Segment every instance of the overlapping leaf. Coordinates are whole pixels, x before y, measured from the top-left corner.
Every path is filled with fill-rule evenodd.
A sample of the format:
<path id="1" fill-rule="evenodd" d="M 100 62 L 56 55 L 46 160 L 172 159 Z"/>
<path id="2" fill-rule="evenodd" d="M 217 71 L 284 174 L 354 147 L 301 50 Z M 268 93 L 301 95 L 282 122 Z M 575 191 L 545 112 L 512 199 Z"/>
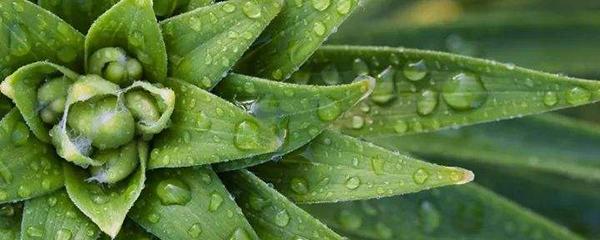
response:
<path id="1" fill-rule="evenodd" d="M 323 224 L 295 205 L 264 182 L 247 170 L 241 170 L 223 174 L 225 182 L 244 212 L 245 215 L 261 239 L 344 239 L 332 231 Z"/>
<path id="2" fill-rule="evenodd" d="M 5 116 L 0 123 L 0 148 L 5 150 L 0 152 L 0 203 L 13 202 L 32 198 L 49 193 L 63 186 L 63 177 L 61 161 L 54 153 L 51 147 L 41 142 L 31 133 L 19 114 L 18 110 L 15 108 Z"/>
<path id="3" fill-rule="evenodd" d="M 8 0 L 0 2 L 0 15 L 2 15 L 0 27 L 0 38 L 4 40 L 0 47 L 0 56 L 4 56 L 0 59 L 0 79 L 3 79 L 21 66 L 37 61 L 49 60 L 53 62 L 67 66 L 74 70 L 81 69 L 83 61 L 83 50 L 84 36 L 68 24 L 49 12 L 34 4 L 25 0 Z"/>
<path id="4" fill-rule="evenodd" d="M 246 159 L 228 162 L 217 165 L 217 170 L 228 170 L 237 169 L 262 163 L 279 157 L 304 145 L 314 138 L 342 114 L 368 95 L 374 86 L 374 78 L 360 78 L 352 84 L 326 87 L 298 85 L 274 82 L 242 75 L 232 74 L 221 83 L 216 90 L 221 96 L 243 107 L 249 112 L 263 122 L 273 125 L 280 136 L 284 138 L 282 147 L 275 152 Z"/>
<path id="5" fill-rule="evenodd" d="M 106 47 L 120 47 L 126 50 L 130 54 L 140 61 L 144 69 L 144 80 L 155 82 L 166 80 L 167 74 L 167 57 L 164 43 L 161 32 L 152 8 L 152 0 L 122 0 L 99 17 L 90 28 L 85 40 L 85 53 L 86 59 L 97 50 Z"/>
<path id="6" fill-rule="evenodd" d="M 344 132 L 354 136 L 371 135 L 399 135 L 434 131 L 442 128 L 453 127 L 497 120 L 538 113 L 595 102 L 600 99 L 600 82 L 578 79 L 532 71 L 512 65 L 436 52 L 397 48 L 357 47 L 333 46 L 322 48 L 304 68 L 298 76 L 297 81 L 302 81 L 306 79 L 302 74 L 311 74 L 311 83 L 320 84 L 334 84 L 347 81 L 361 74 L 371 74 L 378 77 L 378 85 L 368 101 L 356 108 L 338 123 Z"/>
<path id="7" fill-rule="evenodd" d="M 281 9 L 282 0 L 230 0 L 206 7 L 165 20 L 161 24 L 164 33 L 167 50 L 169 57 L 169 76 L 184 80 L 204 89 L 209 89 L 216 85 L 227 72 L 235 63 Z"/>
<path id="8" fill-rule="evenodd" d="M 20 239 L 20 225 L 22 218 L 22 204 L 4 204 L 0 206 L 0 239 L 5 239 L 9 240 L 16 239 Z"/>
<path id="9" fill-rule="evenodd" d="M 437 187 L 455 184 L 463 184 L 473 180 L 473 173 L 464 169 L 440 166 L 424 162 L 405 155 L 385 150 L 372 144 L 327 130 L 304 148 L 284 157 L 282 161 L 269 163 L 257 166 L 252 169 L 258 176 L 274 184 L 277 189 L 295 202 L 302 203 L 332 202 L 344 200 L 354 200 L 390 196 L 419 191 Z"/>
<path id="10" fill-rule="evenodd" d="M 256 43 L 257 47 L 247 54 L 243 59 L 238 68 L 245 73 L 269 79 L 280 80 L 285 80 L 304 63 L 331 33 L 335 32 L 337 28 L 358 5 L 358 0 L 318 0 L 308 1 L 286 0 L 282 11 L 263 33 Z"/>
<path id="11" fill-rule="evenodd" d="M 399 197 L 376 200 L 348 202 L 333 204 L 306 205 L 302 207 L 338 231 L 353 239 L 396 239 L 400 238 L 419 239 L 582 239 L 566 229 L 547 220 L 475 184 L 470 184 L 463 186 L 440 189 Z"/>
<path id="12" fill-rule="evenodd" d="M 60 191 L 27 201 L 24 206 L 23 219 L 21 226 L 21 239 L 70 239 L 75 240 L 96 239 L 99 235 L 99 229 L 85 215 L 78 210 L 76 206 L 72 203 L 64 189 Z"/>
<path id="13" fill-rule="evenodd" d="M 241 210 L 235 203 L 215 173 L 208 168 L 197 168 L 169 169 L 161 169 L 150 172 L 148 179 L 148 186 L 132 210 L 130 217 L 148 231 L 164 240 L 195 239 L 259 239 L 256 234 L 244 217 Z"/>
<path id="14" fill-rule="evenodd" d="M 195 166 L 246 158 L 256 155 L 275 151 L 281 145 L 281 141 L 270 128 L 247 113 L 234 105 L 203 90 L 189 83 L 179 80 L 171 79 L 165 84 L 176 92 L 176 103 L 172 118 L 172 126 L 159 134 L 155 138 L 149 164 L 149 169 Z"/>
<path id="15" fill-rule="evenodd" d="M 138 225 L 136 223 L 129 219 L 127 219 L 123 225 L 121 230 L 115 239 L 116 240 L 130 240 L 134 239 L 138 240 L 152 240 L 157 239 L 157 238 L 149 233 L 148 233 Z M 100 239 L 105 240 L 111 240 L 112 238 L 106 235 L 102 235 Z"/>
<path id="16" fill-rule="evenodd" d="M 168 17 L 179 14 L 185 12 L 194 10 L 194 9 L 210 5 L 214 3 L 214 0 L 153 0 L 154 3 L 153 7 L 155 14 L 159 17 Z"/>
<path id="17" fill-rule="evenodd" d="M 111 7 L 119 1 L 117 0 L 95 0 L 91 1 L 69 0 L 37 0 L 38 5 L 52 12 L 78 30 L 83 33 L 87 33 L 88 29 L 96 19 Z"/>
<path id="18" fill-rule="evenodd" d="M 64 164 L 65 180 L 65 185 L 70 198 L 76 206 L 100 228 L 105 233 L 113 238 L 118 234 L 128 212 L 140 195 L 142 191 L 146 177 L 146 165 L 148 149 L 146 143 L 140 142 L 138 146 L 139 159 L 140 163 L 138 169 L 126 179 L 109 186 L 104 186 L 98 183 L 85 181 L 88 177 L 85 170 L 68 164 Z"/>

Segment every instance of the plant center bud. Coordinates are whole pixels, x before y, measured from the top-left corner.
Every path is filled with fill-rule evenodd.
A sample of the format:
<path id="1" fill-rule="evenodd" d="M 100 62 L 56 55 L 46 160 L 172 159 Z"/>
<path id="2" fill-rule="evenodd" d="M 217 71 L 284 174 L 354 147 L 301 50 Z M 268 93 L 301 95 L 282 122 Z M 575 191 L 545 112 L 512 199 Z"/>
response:
<path id="1" fill-rule="evenodd" d="M 98 75 L 108 80 L 121 86 L 128 86 L 136 80 L 140 80 L 143 76 L 143 68 L 140 62 L 134 58 L 130 58 L 122 48 L 109 47 L 98 50 L 89 57 L 88 68 L 89 73 Z"/>
<path id="2" fill-rule="evenodd" d="M 38 105 L 41 106 L 40 112 L 40 116 L 44 122 L 49 124 L 53 124 L 57 123 L 61 115 L 64 111 L 65 107 L 65 101 L 67 93 L 69 87 L 72 82 L 67 78 L 63 76 L 51 79 L 46 82 L 38 89 L 37 96 Z"/>
<path id="3" fill-rule="evenodd" d="M 144 122 L 156 122 L 160 117 L 160 113 L 155 100 L 153 96 L 147 92 L 142 90 L 135 90 L 125 94 L 125 103 L 127 107 L 131 112 L 135 119 Z"/>
<path id="4" fill-rule="evenodd" d="M 68 116 L 67 123 L 72 130 L 76 133 L 91 140 L 93 146 L 101 150 L 115 148 L 126 144 L 133 140 L 135 131 L 135 123 L 134 118 L 127 108 L 119 105 L 116 97 L 111 96 L 96 100 L 94 99 L 72 105 Z"/>

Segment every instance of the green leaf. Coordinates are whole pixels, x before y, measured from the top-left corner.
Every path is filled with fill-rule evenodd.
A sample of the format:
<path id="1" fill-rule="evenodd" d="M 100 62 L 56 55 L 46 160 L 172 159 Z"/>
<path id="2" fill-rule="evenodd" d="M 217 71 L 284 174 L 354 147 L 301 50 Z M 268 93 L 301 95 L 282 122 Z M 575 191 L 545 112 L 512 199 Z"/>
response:
<path id="1" fill-rule="evenodd" d="M 81 32 L 86 33 L 94 21 L 101 15 L 119 1 L 117 0 L 96 0 L 92 1 L 70 0 L 37 0 L 38 5 L 52 12 Z"/>
<path id="2" fill-rule="evenodd" d="M 169 58 L 169 76 L 184 80 L 204 89 L 209 89 L 215 86 L 225 75 L 281 9 L 282 0 L 230 0 L 189 12 L 161 22 L 161 26 L 164 31 L 165 41 Z"/>
<path id="3" fill-rule="evenodd" d="M 517 67 L 513 65 L 443 53 L 410 49 L 394 48 L 333 46 L 322 48 L 304 68 L 296 81 L 303 79 L 302 74 L 312 74 L 311 84 L 330 84 L 339 80 L 346 82 L 361 74 L 372 74 L 378 78 L 378 83 L 370 99 L 355 109 L 338 123 L 344 132 L 353 136 L 374 135 L 399 135 L 432 131 L 442 128 L 454 127 L 509 118 L 587 104 L 600 100 L 600 82 L 578 79 L 543 73 Z M 353 125 L 354 119 L 363 119 L 366 125 Z"/>
<path id="4" fill-rule="evenodd" d="M 189 0 L 189 2 L 184 10 L 187 11 L 191 11 L 196 9 L 202 7 L 208 6 L 214 3 L 214 0 Z"/>
<path id="5" fill-rule="evenodd" d="M 3 95 L 0 95 L 0 118 L 2 117 L 12 110 L 13 106 L 13 105 L 10 99 Z M 1 91 L 1 87 L 0 88 Z M 1 86 L 1 83 L 0 85 Z"/>
<path id="6" fill-rule="evenodd" d="M 280 80 L 286 79 L 302 65 L 321 45 L 330 34 L 335 32 L 337 28 L 358 5 L 358 0 L 318 0 L 308 1 L 286 0 L 285 6 L 277 17 L 262 34 L 257 42 L 258 46 L 246 55 L 238 67 L 242 72 L 269 79 Z"/>
<path id="7" fill-rule="evenodd" d="M 179 13 L 184 12 L 191 11 L 197 8 L 207 6 L 212 4 L 215 2 L 212 0 L 153 0 L 154 5 L 153 6 L 154 11 L 158 17 L 168 17 L 179 14 Z"/>
<path id="8" fill-rule="evenodd" d="M 47 79 L 56 75 L 62 75 L 70 79 L 75 79 L 79 76 L 67 68 L 47 62 L 35 62 L 21 67 L 5 79 L 0 85 L 0 91 L 6 96 L 12 99 L 18 109 L 29 127 L 38 139 L 45 142 L 50 142 L 50 138 L 48 134 L 48 129 L 40 117 L 38 98 L 38 89 Z"/>
<path id="9" fill-rule="evenodd" d="M 154 82 L 165 81 L 167 76 L 167 57 L 165 47 L 160 28 L 155 17 L 151 0 L 122 0 L 111 8 L 98 18 L 90 28 L 85 40 L 85 49 L 86 59 L 99 49 L 106 47 L 121 47 L 134 56 L 140 61 L 144 69 L 144 79 Z"/>
<path id="10" fill-rule="evenodd" d="M 332 122 L 362 99 L 369 95 L 374 85 L 374 78 L 362 78 L 352 84 L 326 87 L 322 86 L 311 86 L 282 83 L 240 75 L 232 74 L 223 81 L 216 89 L 220 96 L 225 98 L 242 106 L 261 121 L 273 125 L 284 139 L 282 147 L 275 152 L 246 159 L 219 164 L 216 168 L 220 171 L 238 169 L 259 164 L 284 155 L 304 145 L 321 133 Z"/>
<path id="11" fill-rule="evenodd" d="M 20 239 L 20 229 L 22 214 L 22 204 L 4 204 L 0 206 L 0 239 L 11 240 L 16 240 Z"/>
<path id="12" fill-rule="evenodd" d="M 78 210 L 76 206 L 72 203 L 67 194 L 63 189 L 54 193 L 25 202 L 21 231 L 22 239 L 73 239 L 71 240 L 97 239 L 100 231 L 85 215 Z"/>
<path id="13" fill-rule="evenodd" d="M 163 131 L 155 137 L 149 164 L 149 169 L 196 166 L 245 158 L 274 151 L 281 145 L 281 141 L 270 128 L 236 106 L 197 87 L 182 80 L 170 79 L 164 83 L 176 93 L 176 105 L 171 119 L 172 123 L 171 127 Z"/>
<path id="14" fill-rule="evenodd" d="M 4 56 L 0 59 L 0 79 L 3 79 L 10 74 L 17 68 L 32 62 L 48 60 L 58 64 L 62 64 L 75 70 L 81 69 L 81 64 L 83 61 L 83 50 L 84 36 L 62 20 L 51 13 L 32 3 L 24 0 L 5 0 L 0 3 L 0 14 L 2 17 L 0 28 L 0 39 L 3 39 L 3 44 L 0 45 L 0 56 Z"/>
<path id="15" fill-rule="evenodd" d="M 146 143 L 140 142 L 138 150 L 140 163 L 138 170 L 127 178 L 115 184 L 109 186 L 105 186 L 94 182 L 87 182 L 88 175 L 85 170 L 81 169 L 70 164 L 64 164 L 65 176 L 65 185 L 70 198 L 81 211 L 87 216 L 105 233 L 114 238 L 120 230 L 123 223 L 128 212 L 140 195 L 144 186 L 147 156 L 148 148 Z"/>
<path id="16" fill-rule="evenodd" d="M 63 186 L 64 181 L 61 165 L 61 160 L 53 153 L 53 149 L 48 145 L 41 142 L 31 134 L 16 108 L 4 116 L 0 124 L 0 203 L 13 202 L 32 198 L 49 193 Z"/>
<path id="17" fill-rule="evenodd" d="M 209 168 L 196 168 L 168 169 L 161 169 L 150 172 L 146 189 L 132 210 L 130 217 L 144 228 L 164 240 L 195 239 L 259 239 L 244 217 L 240 208 L 235 203 L 215 173 Z"/>
<path id="18" fill-rule="evenodd" d="M 326 130 L 306 147 L 296 152 L 286 156 L 279 162 L 273 162 L 257 166 L 251 169 L 257 175 L 266 181 L 273 183 L 278 190 L 295 202 L 302 203 L 335 202 L 339 201 L 365 199 L 403 194 L 454 184 L 463 184 L 473 180 L 473 173 L 464 169 L 434 165 L 399 153 L 392 152 L 369 143 L 328 130 Z"/>
<path id="19" fill-rule="evenodd" d="M 305 210 L 321 219 L 330 226 L 353 239 L 395 239 L 399 238 L 416 239 L 559 239 L 581 239 L 566 229 L 475 184 L 469 184 L 464 186 L 439 189 L 401 197 L 389 198 L 374 200 L 303 206 Z"/>
<path id="20" fill-rule="evenodd" d="M 223 174 L 223 178 L 229 189 L 235 195 L 235 199 L 241 207 L 245 215 L 261 239 L 265 240 L 271 239 L 344 239 L 322 223 L 295 205 L 284 196 L 280 194 L 257 177 L 250 172 L 243 170 Z"/>
<path id="21" fill-rule="evenodd" d="M 113 239 L 118 240 L 153 240 L 157 239 L 157 238 L 149 233 L 148 233 L 137 224 L 128 218 L 123 225 L 119 233 L 116 238 Z M 111 240 L 112 238 L 106 235 L 102 235 L 100 239 L 105 240 Z"/>
<path id="22" fill-rule="evenodd" d="M 414 153 L 432 158 L 453 158 L 467 163 L 472 162 L 489 165 L 511 167 L 558 174 L 568 177 L 590 182 L 600 182 L 600 162 L 598 162 L 600 137 L 600 127 L 558 115 L 544 115 L 463 128 L 456 130 L 447 130 L 436 133 L 402 136 L 362 136 L 367 140 L 389 149 L 398 150 Z"/>

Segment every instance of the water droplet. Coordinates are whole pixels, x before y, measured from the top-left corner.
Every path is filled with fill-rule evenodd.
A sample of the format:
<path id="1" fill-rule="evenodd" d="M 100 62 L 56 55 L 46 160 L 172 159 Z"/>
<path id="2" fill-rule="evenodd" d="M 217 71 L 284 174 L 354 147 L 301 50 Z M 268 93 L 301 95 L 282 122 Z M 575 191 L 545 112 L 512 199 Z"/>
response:
<path id="1" fill-rule="evenodd" d="M 357 177 L 351 177 L 346 180 L 345 185 L 348 189 L 353 190 L 359 187 L 360 185 L 360 179 Z"/>
<path id="2" fill-rule="evenodd" d="M 475 109 L 481 106 L 486 100 L 488 96 L 488 91 L 484 86 L 479 76 L 469 73 L 459 73 L 444 84 L 442 96 L 447 104 L 451 107 L 457 110 L 466 110 Z"/>
<path id="3" fill-rule="evenodd" d="M 156 214 L 152 213 L 147 216 L 147 220 L 151 223 L 155 223 L 154 224 L 159 222 L 160 218 L 160 216 Z"/>
<path id="4" fill-rule="evenodd" d="M 43 229 L 33 226 L 29 226 L 26 231 L 28 236 L 32 237 L 39 238 L 43 237 L 44 231 Z"/>
<path id="5" fill-rule="evenodd" d="M 281 69 L 277 69 L 273 71 L 272 76 L 274 79 L 275 80 L 282 80 L 283 78 L 283 73 Z"/>
<path id="6" fill-rule="evenodd" d="M 41 185 L 43 189 L 48 190 L 51 188 L 51 183 L 50 179 L 44 179 L 43 181 L 42 179 Z"/>
<path id="7" fill-rule="evenodd" d="M 363 75 L 368 75 L 370 70 L 368 66 L 362 59 L 358 58 L 353 61 L 353 69 L 354 73 L 358 76 Z"/>
<path id="8" fill-rule="evenodd" d="M 100 205 L 104 204 L 110 201 L 110 197 L 106 195 L 102 194 L 92 194 L 90 197 L 93 202 Z"/>
<path id="9" fill-rule="evenodd" d="M 417 103 L 417 110 L 418 114 L 423 115 L 427 115 L 432 113 L 435 109 L 438 103 L 438 93 L 435 92 L 430 90 L 425 90 L 421 92 L 422 93 L 418 96 Z"/>
<path id="10" fill-rule="evenodd" d="M 241 228 L 237 228 L 234 232 L 229 239 L 230 240 L 251 240 L 251 238 L 247 232 L 247 231 Z"/>
<path id="11" fill-rule="evenodd" d="M 11 140 L 15 145 L 19 146 L 26 143 L 29 137 L 30 131 L 29 133 L 29 128 L 23 123 L 22 122 L 18 122 L 14 127 L 11 136 Z"/>
<path id="12" fill-rule="evenodd" d="M 69 47 L 64 47 L 58 51 L 57 56 L 59 60 L 65 63 L 70 63 L 77 59 L 77 50 L 73 48 Z"/>
<path id="13" fill-rule="evenodd" d="M 318 21 L 314 23 L 313 30 L 318 36 L 322 36 L 324 35 L 326 31 L 326 27 L 322 22 Z"/>
<path id="14" fill-rule="evenodd" d="M 567 94 L 566 99 L 568 103 L 574 105 L 578 105 L 586 103 L 589 101 L 592 95 L 590 91 L 586 89 L 579 87 L 575 87 L 571 89 L 567 92 Z"/>
<path id="15" fill-rule="evenodd" d="M 385 173 L 385 169 L 384 168 L 385 164 L 385 160 L 384 160 L 380 158 L 372 158 L 371 161 L 371 167 L 373 172 L 377 175 L 381 175 Z"/>
<path id="16" fill-rule="evenodd" d="M 66 229 L 59 229 L 61 230 L 57 231 L 55 238 L 55 240 L 70 240 L 72 237 L 72 232 L 70 230 Z"/>
<path id="17" fill-rule="evenodd" d="M 556 105 L 558 102 L 558 96 L 555 92 L 551 91 L 549 91 L 545 93 L 543 101 L 546 106 L 550 107 Z"/>
<path id="18" fill-rule="evenodd" d="M 3 201 L 7 199 L 8 197 L 8 193 L 2 190 L 0 190 L 0 201 Z"/>
<path id="19" fill-rule="evenodd" d="M 1 161 L 0 163 L 0 185 L 3 184 L 8 184 L 12 181 L 13 177 L 13 176 L 8 167 L 6 167 Z"/>
<path id="20" fill-rule="evenodd" d="M 15 208 L 11 205 L 2 205 L 4 206 L 0 207 L 0 216 L 5 216 L 10 217 L 15 215 Z M 2 228 L 2 225 L 0 225 L 0 228 Z"/>
<path id="21" fill-rule="evenodd" d="M 327 97 L 326 97 L 319 99 L 319 101 L 317 113 L 319 117 L 322 121 L 332 121 L 338 118 L 342 111 L 339 106 L 337 101 L 335 101 Z"/>
<path id="22" fill-rule="evenodd" d="M 353 129 L 360 129 L 364 126 L 364 122 L 365 122 L 364 118 L 360 116 L 353 116 L 352 119 L 351 125 Z"/>
<path id="23" fill-rule="evenodd" d="M 197 32 L 201 30 L 202 26 L 202 24 L 201 20 L 197 17 L 191 17 L 189 20 L 189 25 L 193 30 Z M 211 60 L 212 62 L 212 59 Z"/>
<path id="24" fill-rule="evenodd" d="M 235 11 L 236 10 L 236 6 L 234 4 L 230 3 L 225 3 L 223 6 L 223 10 L 228 13 L 231 13 Z"/>
<path id="25" fill-rule="evenodd" d="M 30 189 L 27 187 L 22 185 L 18 188 L 17 193 L 20 197 L 26 198 L 30 196 L 31 194 L 31 189 Z"/>
<path id="26" fill-rule="evenodd" d="M 189 186 L 181 180 L 173 178 L 171 178 L 160 181 L 155 190 L 158 197 L 163 205 L 184 205 L 188 203 L 191 199 L 191 194 Z"/>
<path id="27" fill-rule="evenodd" d="M 339 84 L 340 80 L 340 76 L 338 70 L 334 64 L 330 64 L 325 67 L 321 72 L 321 77 L 324 83 L 328 85 L 335 85 Z"/>
<path id="28" fill-rule="evenodd" d="M 427 201 L 426 201 L 421 204 L 419 211 L 419 215 L 420 223 L 422 230 L 426 233 L 431 233 L 433 232 L 440 226 L 441 216 L 439 212 L 435 207 L 434 205 Z"/>
<path id="29" fill-rule="evenodd" d="M 53 197 L 49 197 L 51 198 L 48 198 L 48 205 L 51 207 L 55 206 L 57 202 L 57 198 Z"/>
<path id="30" fill-rule="evenodd" d="M 394 131 L 399 134 L 401 134 L 406 133 L 406 132 L 408 129 L 408 125 L 405 121 L 401 120 L 398 120 L 394 125 Z"/>
<path id="31" fill-rule="evenodd" d="M 421 61 L 406 64 L 403 69 L 403 75 L 409 80 L 414 81 L 418 81 L 424 79 L 427 74 L 427 67 L 424 61 L 420 60 Z"/>
<path id="32" fill-rule="evenodd" d="M 414 182 L 419 185 L 424 183 L 429 177 L 429 173 L 424 169 L 423 168 L 419 168 L 418 170 L 414 172 L 413 177 Z"/>
<path id="33" fill-rule="evenodd" d="M 243 6 L 242 8 L 245 15 L 250 18 L 257 18 L 261 16 L 261 11 L 260 6 L 256 5 L 257 4 L 251 1 L 247 1 Z"/>
<path id="34" fill-rule="evenodd" d="M 391 239 L 393 235 L 393 233 L 391 229 L 383 223 L 380 222 L 375 225 L 375 229 L 378 236 L 382 239 Z"/>
<path id="35" fill-rule="evenodd" d="M 193 224 L 188 230 L 188 234 L 193 238 L 196 238 L 200 236 L 202 232 L 202 228 L 201 228 L 200 224 L 196 223 L 197 224 Z"/>
<path id="36" fill-rule="evenodd" d="M 330 0 L 312 0 L 313 7 L 319 11 L 322 11 L 326 9 L 330 6 Z"/>
<path id="37" fill-rule="evenodd" d="M 237 148 L 244 150 L 249 150 L 256 149 L 260 147 L 259 136 L 259 128 L 257 124 L 253 122 L 249 121 L 244 121 L 237 125 L 235 134 L 234 139 L 234 143 Z"/>
<path id="38" fill-rule="evenodd" d="M 255 194 L 251 194 L 249 198 L 249 203 L 251 208 L 257 211 L 259 211 L 261 210 L 269 204 L 266 200 Z"/>
<path id="39" fill-rule="evenodd" d="M 346 209 L 343 209 L 337 216 L 337 221 L 339 222 L 343 229 L 349 230 L 353 230 L 357 229 L 362 226 L 363 221 L 361 217 L 350 210 Z"/>
<path id="40" fill-rule="evenodd" d="M 308 184 L 306 180 L 303 178 L 295 177 L 290 180 L 290 187 L 292 191 L 298 194 L 302 194 L 301 195 L 308 193 Z"/>
<path id="41" fill-rule="evenodd" d="M 378 104 L 385 104 L 396 98 L 396 89 L 394 76 L 396 71 L 390 66 L 378 75 L 375 88 L 371 96 L 372 101 Z"/>
<path id="42" fill-rule="evenodd" d="M 348 14 L 352 8 L 352 1 L 350 0 L 341 0 L 343 1 L 339 1 L 337 7 L 337 11 L 339 14 L 344 15 Z"/>
<path id="43" fill-rule="evenodd" d="M 213 192 L 210 196 L 209 211 L 213 212 L 217 210 L 222 204 L 224 200 L 223 197 L 219 194 L 215 192 Z"/>
<path id="44" fill-rule="evenodd" d="M 283 209 L 275 214 L 275 223 L 277 226 L 284 227 L 288 225 L 290 220 L 290 218 L 288 212 L 284 209 Z"/>

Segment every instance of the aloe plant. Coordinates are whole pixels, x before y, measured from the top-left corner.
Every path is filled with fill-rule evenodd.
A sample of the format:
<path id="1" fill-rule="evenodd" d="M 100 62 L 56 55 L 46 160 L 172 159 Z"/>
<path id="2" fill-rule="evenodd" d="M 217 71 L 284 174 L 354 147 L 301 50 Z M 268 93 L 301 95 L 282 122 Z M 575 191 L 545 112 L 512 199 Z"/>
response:
<path id="1" fill-rule="evenodd" d="M 559 117 L 537 118 L 486 128 L 486 124 L 472 130 L 473 139 L 458 137 L 448 129 L 585 105 L 600 100 L 600 82 L 544 73 L 507 64 L 447 53 L 401 48 L 358 46 L 320 46 L 359 5 L 359 0 L 156 0 L 40 1 L 7 0 L 0 2 L 0 72 L 2 97 L 0 101 L 0 239 L 343 239 L 348 236 L 354 239 L 532 239 L 580 239 L 579 233 L 594 238 L 598 216 L 561 226 L 542 216 L 565 224 L 561 214 L 531 205 L 531 199 L 545 199 L 543 193 L 530 192 L 521 203 L 541 212 L 541 216 L 485 188 L 489 187 L 514 199 L 503 180 L 487 176 L 491 166 L 509 170 L 524 187 L 539 188 L 534 180 L 543 179 L 563 185 L 573 199 L 583 199 L 595 215 L 600 166 L 593 160 L 596 148 L 590 147 L 577 156 L 580 146 L 535 138 L 520 143 L 531 147 L 528 157 L 550 159 L 544 163 L 518 161 L 519 151 L 503 151 L 529 135 L 548 132 L 554 137 L 592 146 L 600 137 L 598 127 Z M 475 173 L 463 168 L 440 165 L 422 160 L 431 158 L 446 165 L 464 164 L 485 174 L 480 186 L 472 182 Z"/>

